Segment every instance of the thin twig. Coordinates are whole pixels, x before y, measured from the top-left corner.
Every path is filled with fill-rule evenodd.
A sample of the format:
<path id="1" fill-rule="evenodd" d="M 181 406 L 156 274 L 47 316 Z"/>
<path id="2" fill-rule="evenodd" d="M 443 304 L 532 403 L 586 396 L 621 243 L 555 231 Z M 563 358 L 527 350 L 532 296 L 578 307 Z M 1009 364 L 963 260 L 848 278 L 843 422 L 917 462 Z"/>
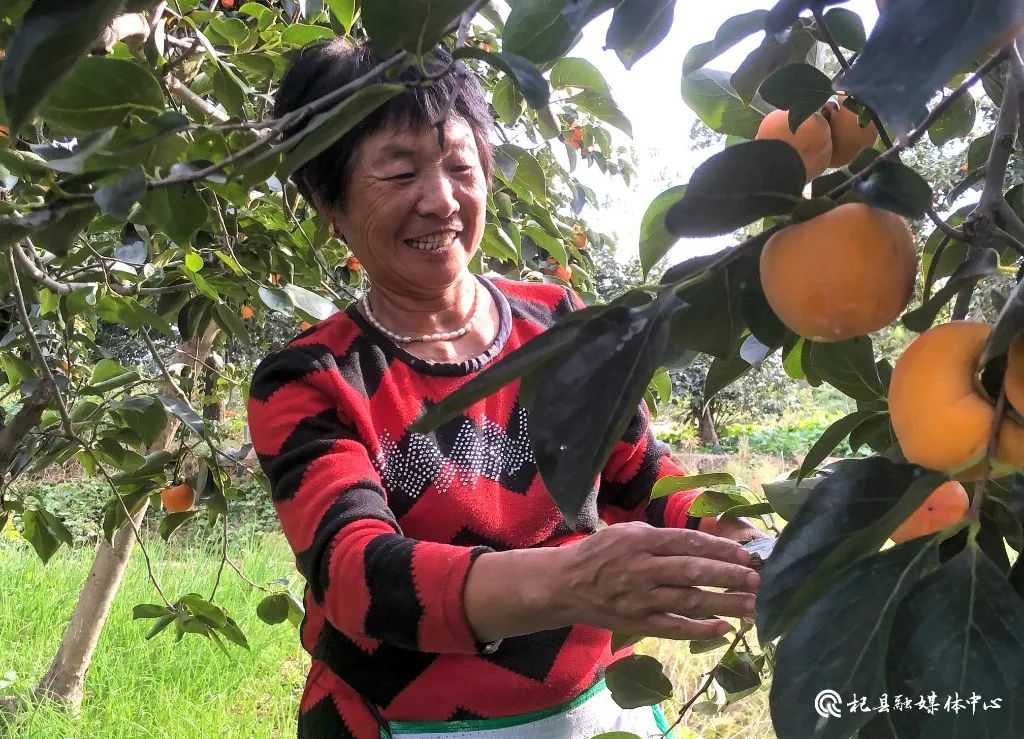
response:
<path id="1" fill-rule="evenodd" d="M 75 430 L 62 394 L 48 365 L 31 322 L 24 299 L 12 247 L 7 250 L 6 259 L 11 289 L 17 312 L 27 339 L 41 371 L 48 382 L 52 384 L 63 426 L 65 433 L 70 440 L 76 438 Z"/>
<path id="2" fill-rule="evenodd" d="M 981 506 L 987 491 L 987 486 L 992 473 L 991 460 L 996 452 L 1002 423 L 1005 416 L 1007 405 L 1005 386 L 1003 386 L 996 401 L 987 447 L 984 473 L 982 478 L 975 487 L 974 496 L 968 514 L 969 520 L 975 521 L 979 520 Z"/>
<path id="3" fill-rule="evenodd" d="M 686 703 L 679 710 L 676 720 L 662 736 L 662 739 L 668 737 L 671 733 L 681 722 L 689 708 L 707 691 L 714 679 L 714 670 L 712 669 L 707 674 L 705 681 Z M 736 647 L 743 638 L 744 630 L 741 626 L 728 649 L 723 653 L 723 657 L 734 651 Z"/>

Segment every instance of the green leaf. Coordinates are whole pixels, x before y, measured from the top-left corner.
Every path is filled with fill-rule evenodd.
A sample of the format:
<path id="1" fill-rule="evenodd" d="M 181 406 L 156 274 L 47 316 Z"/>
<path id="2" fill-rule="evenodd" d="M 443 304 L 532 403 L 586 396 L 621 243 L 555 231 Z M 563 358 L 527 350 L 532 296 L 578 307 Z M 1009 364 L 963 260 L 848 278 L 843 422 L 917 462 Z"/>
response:
<path id="1" fill-rule="evenodd" d="M 95 201 L 105 213 L 118 220 L 127 220 L 131 212 L 132 206 L 144 196 L 146 191 L 146 177 L 144 167 L 137 165 L 113 183 L 99 187 L 94 196 Z"/>
<path id="2" fill-rule="evenodd" d="M 678 236 L 709 236 L 725 234 L 769 215 L 783 215 L 789 213 L 800 199 L 806 180 L 806 171 L 799 155 L 793 147 L 783 141 L 762 140 L 736 144 L 713 156 L 696 169 L 681 201 L 669 209 L 666 215 L 666 225 L 669 231 Z"/>
<path id="3" fill-rule="evenodd" d="M 650 270 L 663 258 L 677 241 L 678 237 L 670 233 L 665 224 L 666 212 L 681 200 L 686 191 L 686 185 L 672 187 L 658 195 L 647 208 L 640 225 L 639 248 L 640 261 L 645 276 L 649 274 Z"/>
<path id="4" fill-rule="evenodd" d="M 850 71 L 840 76 L 835 84 L 865 102 L 901 135 L 914 125 L 919 112 L 953 75 L 965 68 L 990 44 L 1024 21 L 1024 5 L 1014 0 L 900 0 L 890 4 L 882 14 L 863 50 Z M 942 54 L 928 53 L 941 48 Z M 915 29 L 911 36 L 906 32 L 909 28 Z"/>
<path id="5" fill-rule="evenodd" d="M 862 51 L 867 39 L 865 28 L 862 20 L 858 14 L 845 8 L 832 8 L 824 14 L 825 25 L 840 46 L 855 52 Z"/>
<path id="6" fill-rule="evenodd" d="M 454 56 L 458 58 L 477 58 L 500 70 L 510 77 L 514 79 L 518 88 L 529 105 L 534 108 L 540 108 L 547 105 L 550 94 L 549 84 L 540 73 L 531 61 L 525 58 L 512 53 L 490 52 L 474 47 L 467 46 L 457 49 Z"/>
<path id="7" fill-rule="evenodd" d="M 708 403 L 722 390 L 749 372 L 753 367 L 737 354 L 728 358 L 716 357 L 708 369 L 703 389 L 703 403 Z"/>
<path id="8" fill-rule="evenodd" d="M 635 654 L 620 659 L 608 665 L 605 677 L 607 685 L 616 704 L 625 709 L 655 705 L 672 697 L 673 689 L 671 681 L 665 676 L 661 663 L 653 657 Z"/>
<path id="9" fill-rule="evenodd" d="M 731 84 L 741 99 L 748 102 L 752 101 L 762 83 L 775 71 L 789 62 L 805 61 L 816 40 L 805 30 L 793 30 L 782 36 L 782 41 L 770 34 L 766 35 L 760 46 L 752 51 L 740 65 L 730 78 Z"/>
<path id="10" fill-rule="evenodd" d="M 550 86 L 555 89 L 578 88 L 606 95 L 611 95 L 610 87 L 599 69 L 586 59 L 578 58 L 564 57 L 557 60 L 552 67 L 549 78 Z"/>
<path id="11" fill-rule="evenodd" d="M 606 36 L 605 47 L 615 50 L 618 57 L 626 69 L 631 69 L 634 64 L 659 44 L 668 34 L 672 26 L 675 0 L 625 0 L 616 7 Z"/>
<path id="12" fill-rule="evenodd" d="M 997 568 L 972 541 L 965 549 L 920 581 L 902 601 L 893 621 L 886 666 L 886 687 L 891 693 L 937 694 L 943 696 L 959 695 L 963 701 L 977 693 L 989 701 L 997 697 L 1005 697 L 998 710 L 937 711 L 933 716 L 923 711 L 894 712 L 889 716 L 900 736 L 1018 736 L 1021 727 L 1016 705 L 1024 675 L 1024 616 L 1020 597 Z"/>
<path id="13" fill-rule="evenodd" d="M 611 649 L 614 653 L 628 647 L 634 645 L 646 637 L 641 635 L 612 632 Z"/>
<path id="14" fill-rule="evenodd" d="M 912 465 L 895 463 L 885 458 L 875 457 L 861 460 L 848 460 L 837 464 L 833 473 L 821 481 L 780 535 L 771 557 L 767 560 L 758 593 L 757 630 L 762 643 L 784 634 L 798 617 L 854 562 L 877 551 L 896 527 L 918 508 L 945 478 Z"/>
<path id="15" fill-rule="evenodd" d="M 750 12 L 732 17 L 725 21 L 719 28 L 713 41 L 700 44 L 690 49 L 685 56 L 683 64 L 683 78 L 704 66 L 718 56 L 753 34 L 763 31 L 767 12 L 761 8 Z"/>
<path id="16" fill-rule="evenodd" d="M 796 131 L 802 123 L 821 108 L 834 93 L 831 79 L 814 67 L 805 63 L 788 64 L 772 73 L 760 87 L 760 93 L 767 102 L 779 108 L 789 111 L 789 127 L 791 131 Z"/>
<path id="17" fill-rule="evenodd" d="M 585 90 L 571 97 L 567 101 L 584 111 L 632 136 L 632 125 L 623 112 L 609 95 L 589 90 Z"/>
<path id="18" fill-rule="evenodd" d="M 167 541 L 172 534 L 179 528 L 198 514 L 199 510 L 187 510 L 187 511 L 168 513 L 161 520 L 158 529 L 159 534 L 164 541 Z"/>
<path id="19" fill-rule="evenodd" d="M 179 602 L 188 607 L 193 614 L 202 618 L 215 628 L 220 628 L 227 624 L 227 617 L 223 609 L 208 601 L 200 595 L 195 593 L 191 593 L 182 597 Z"/>
<path id="20" fill-rule="evenodd" d="M 946 110 L 928 129 L 929 138 L 935 146 L 940 146 L 954 139 L 967 137 L 973 130 L 977 114 L 976 104 L 973 97 L 969 93 L 956 98 Z"/>
<path id="21" fill-rule="evenodd" d="M 502 77 L 495 85 L 492 91 L 491 103 L 502 122 L 509 127 L 514 126 L 524 111 L 525 101 L 511 77 Z"/>
<path id="22" fill-rule="evenodd" d="M 335 36 L 334 32 L 327 28 L 320 26 L 299 23 L 287 26 L 281 35 L 281 41 L 287 45 L 297 47 L 302 47 L 321 40 L 333 40 Z"/>
<path id="23" fill-rule="evenodd" d="M 506 177 L 509 181 L 512 188 L 519 194 L 527 193 L 541 199 L 546 199 L 547 182 L 543 169 L 535 157 L 525 150 L 512 144 L 503 144 L 496 148 L 496 155 L 503 155 L 511 159 L 514 163 L 514 174 Z"/>
<path id="24" fill-rule="evenodd" d="M 328 299 L 296 284 L 289 284 L 283 289 L 290 297 L 293 303 L 300 311 L 317 320 L 325 320 L 338 311 L 337 307 Z"/>
<path id="25" fill-rule="evenodd" d="M 753 139 L 765 114 L 741 99 L 731 85 L 728 73 L 717 70 L 699 70 L 685 76 L 682 81 L 681 93 L 684 101 L 694 112 L 702 122 L 715 132 L 725 135 L 737 136 L 746 139 Z"/>
<path id="26" fill-rule="evenodd" d="M 804 360 L 810 362 L 816 376 L 832 385 L 846 395 L 856 400 L 867 401 L 885 398 L 875 362 L 872 343 L 870 337 L 860 336 L 846 341 L 826 343 L 806 341 Z"/>
<path id="27" fill-rule="evenodd" d="M 61 542 L 50 530 L 46 523 L 46 519 L 42 512 L 36 509 L 28 508 L 22 512 L 22 535 L 30 543 L 42 562 L 46 564 L 60 546 Z"/>
<path id="28" fill-rule="evenodd" d="M 730 644 L 730 640 L 725 637 L 715 637 L 715 638 L 704 640 L 693 640 L 689 642 L 689 650 L 691 654 L 702 654 L 714 651 Z"/>
<path id="29" fill-rule="evenodd" d="M 931 204 L 933 196 L 931 188 L 927 181 L 914 170 L 898 162 L 886 160 L 878 165 L 865 180 L 856 183 L 855 189 L 865 203 L 914 219 L 923 218 Z"/>
<path id="30" fill-rule="evenodd" d="M 158 82 L 151 72 L 135 61 L 113 57 L 87 57 L 78 63 L 67 78 L 48 96 L 40 112 L 48 123 L 76 133 L 93 133 L 98 129 L 121 125 L 131 113 L 158 115 L 165 111 L 163 95 Z"/>
<path id="31" fill-rule="evenodd" d="M 247 340 L 249 333 L 245 325 L 240 318 L 231 307 L 223 303 L 218 303 L 214 307 L 215 320 L 226 333 L 238 339 Z"/>
<path id="32" fill-rule="evenodd" d="M 907 328 L 920 333 L 930 328 L 939 312 L 955 295 L 965 288 L 977 284 L 981 279 L 999 273 L 999 254 L 993 249 L 984 249 L 959 266 L 953 273 L 943 288 L 937 291 L 921 306 L 903 315 L 902 322 Z"/>
<path id="33" fill-rule="evenodd" d="M 285 592 L 271 594 L 262 599 L 257 606 L 257 616 L 263 621 L 269 625 L 275 625 L 283 622 L 288 618 L 289 608 L 289 599 Z"/>
<path id="34" fill-rule="evenodd" d="M 285 142 L 282 146 L 286 153 L 282 164 L 278 170 L 278 176 L 283 180 L 304 164 L 327 148 L 373 111 L 405 89 L 403 84 L 378 84 L 363 88 L 343 100 L 333 107 L 314 116 L 303 129 Z"/>
<path id="35" fill-rule="evenodd" d="M 760 672 L 764 662 L 764 654 L 755 658 L 746 652 L 733 651 L 725 654 L 720 662 L 713 670 L 714 679 L 725 691 L 728 696 L 740 695 L 760 686 L 761 682 Z"/>
<path id="36" fill-rule="evenodd" d="M 433 0 L 426 2 L 419 0 L 363 0 L 361 7 L 363 25 L 379 52 L 386 55 L 396 50 L 404 49 L 418 55 L 431 51 L 440 38 L 445 28 L 473 5 L 473 0 Z"/>
<path id="37" fill-rule="evenodd" d="M 772 711 L 775 727 L 779 737 L 850 737 L 876 713 L 841 710 L 838 715 L 821 715 L 815 709 L 815 700 L 825 685 L 847 699 L 857 696 L 867 696 L 873 705 L 887 690 L 885 664 L 891 634 L 901 605 L 926 574 L 938 564 L 935 540 L 922 537 L 856 562 L 798 621 L 778 646 L 771 689 L 770 705 L 788 707 L 783 711 Z"/>
<path id="38" fill-rule="evenodd" d="M 706 517 L 717 516 L 733 508 L 750 505 L 750 501 L 740 494 L 736 493 L 728 493 L 711 490 L 706 490 L 692 502 L 688 513 L 696 517 Z"/>
<path id="39" fill-rule="evenodd" d="M 235 621 L 228 615 L 224 625 L 219 628 L 220 633 L 231 642 L 248 650 L 251 649 L 245 635 Z"/>
<path id="40" fill-rule="evenodd" d="M 410 430 L 417 433 L 425 433 L 454 418 L 465 409 L 513 381 L 541 367 L 563 351 L 579 330 L 580 314 L 569 314 L 573 320 L 564 319 L 551 328 L 535 337 L 493 365 L 471 379 L 436 405 L 431 406 L 424 414 L 410 426 Z"/>
<path id="41" fill-rule="evenodd" d="M 122 6 L 121 0 L 81 0 L 71 3 L 61 0 L 35 0 L 18 25 L 14 34 L 6 46 L 2 74 L 3 99 L 7 121 L 12 137 L 20 133 L 38 107 L 72 70 L 79 59 L 91 48 L 102 31 L 117 14 Z"/>
<path id="42" fill-rule="evenodd" d="M 163 605 L 151 604 L 139 604 L 133 607 L 133 620 L 159 618 L 173 612 Z"/>
<path id="43" fill-rule="evenodd" d="M 173 613 L 161 617 L 156 620 L 145 637 L 146 640 L 151 639 L 160 633 L 177 618 L 177 614 Z"/>
<path id="44" fill-rule="evenodd" d="M 207 204 L 194 185 L 188 183 L 150 190 L 144 199 L 143 204 L 146 220 L 168 235 L 176 245 L 183 246 L 191 243 L 197 232 L 206 224 L 210 214 Z"/>
<path id="45" fill-rule="evenodd" d="M 176 397 L 161 393 L 156 396 L 164 407 L 166 411 L 176 416 L 194 433 L 199 436 L 203 436 L 204 432 L 204 422 L 192 408 L 183 400 Z"/>
<path id="46" fill-rule="evenodd" d="M 502 40 L 503 50 L 520 55 L 537 64 L 548 62 L 563 56 L 572 46 L 583 25 L 594 15 L 608 8 L 602 3 L 596 3 L 594 8 L 585 8 L 583 16 L 575 17 L 564 11 L 565 0 L 518 0 L 512 7 L 506 20 Z"/>
<path id="47" fill-rule="evenodd" d="M 824 478 L 822 475 L 813 477 L 806 477 L 802 480 L 786 479 L 762 484 L 762 490 L 775 512 L 786 521 L 791 521 L 808 497 Z"/>
<path id="48" fill-rule="evenodd" d="M 875 411 L 857 411 L 838 420 L 829 426 L 817 440 L 808 452 L 803 461 L 800 469 L 798 479 L 802 480 L 812 473 L 825 458 L 834 451 L 839 444 L 850 435 L 853 430 L 863 423 L 876 415 Z"/>
<path id="49" fill-rule="evenodd" d="M 530 430 L 537 466 L 551 496 L 568 523 L 573 526 L 613 448 L 620 441 L 639 405 L 649 381 L 662 362 L 668 345 L 669 319 L 678 302 L 671 291 L 665 291 L 658 299 L 638 308 L 622 304 L 578 313 L 589 317 L 545 371 L 541 382 L 533 386 L 528 404 L 533 420 Z M 587 424 L 578 423 L 580 404 L 590 407 Z M 589 399 L 583 393 L 595 393 Z"/>
<path id="50" fill-rule="evenodd" d="M 344 27 L 348 31 L 352 28 L 355 11 L 355 0 L 325 0 L 325 3 L 340 25 Z"/>
<path id="51" fill-rule="evenodd" d="M 651 499 L 656 499 L 679 491 L 695 489 L 699 487 L 718 485 L 726 485 L 733 486 L 737 483 L 735 479 L 730 473 L 708 473 L 689 476 L 669 476 L 659 479 L 652 488 Z"/>
<path id="52" fill-rule="evenodd" d="M 295 306 L 289 293 L 282 289 L 262 286 L 258 289 L 259 298 L 271 310 L 287 316 L 293 316 Z"/>

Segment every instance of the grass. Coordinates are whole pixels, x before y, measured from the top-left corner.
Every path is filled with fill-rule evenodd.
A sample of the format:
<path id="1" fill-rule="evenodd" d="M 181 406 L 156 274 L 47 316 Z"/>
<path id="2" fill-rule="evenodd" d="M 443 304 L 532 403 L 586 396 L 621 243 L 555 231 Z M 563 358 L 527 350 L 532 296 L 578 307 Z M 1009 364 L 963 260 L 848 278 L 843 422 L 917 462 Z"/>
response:
<path id="1" fill-rule="evenodd" d="M 246 634 L 252 650 L 233 648 L 231 661 L 206 640 L 192 635 L 174 644 L 172 628 L 148 642 L 143 639 L 151 621 L 132 621 L 131 609 L 135 604 L 158 600 L 146 576 L 143 558 L 135 552 L 96 651 L 87 679 L 80 718 L 76 721 L 45 705 L 22 713 L 7 732 L 20 739 L 79 737 L 191 739 L 294 736 L 295 715 L 309 663 L 290 625 L 267 626 L 256 618 L 255 607 L 261 595 L 227 571 L 218 598 Z M 23 541 L 0 543 L 0 677 L 11 670 L 18 675 L 14 683 L 0 693 L 25 697 L 48 668 L 93 557 L 91 548 L 62 548 L 45 567 Z M 177 550 L 161 546 L 159 541 L 151 544 L 156 574 L 170 599 L 194 591 L 209 594 L 219 559 L 212 551 Z M 287 546 L 280 537 L 270 536 L 235 548 L 236 560 L 251 579 L 262 584 L 294 572 Z"/>
<path id="2" fill-rule="evenodd" d="M 131 608 L 138 603 L 157 601 L 139 551 L 135 552 L 103 633 L 86 680 L 81 715 L 77 720 L 44 705 L 22 712 L 15 723 L 6 727 L 9 736 L 16 739 L 99 737 L 106 739 L 276 738 L 294 736 L 296 711 L 309 663 L 293 628 L 285 624 L 269 627 L 257 619 L 254 608 L 262 596 L 227 570 L 217 598 L 248 636 L 251 652 L 232 647 L 231 661 L 206 640 L 192 635 L 175 644 L 170 628 L 149 642 L 143 639 L 151 621 L 132 621 Z M 12 671 L 18 678 L 0 694 L 25 697 L 49 666 L 93 557 L 90 547 L 62 548 L 45 567 L 24 540 L 11 539 L 9 527 L 0 540 L 0 679 Z M 679 739 L 773 738 L 764 687 L 715 716 L 691 711 L 675 732 Z M 212 549 L 173 547 L 149 539 L 156 574 L 170 599 L 191 592 L 210 593 L 220 555 Z M 663 707 L 670 721 L 717 661 L 716 653 L 691 656 L 685 644 L 649 639 L 642 643 L 639 651 L 659 657 L 676 687 L 676 699 Z M 263 583 L 294 574 L 293 560 L 280 535 L 266 535 L 233 545 L 232 557 L 253 581 Z M 0 717 L 0 736 L 6 734 Z"/>

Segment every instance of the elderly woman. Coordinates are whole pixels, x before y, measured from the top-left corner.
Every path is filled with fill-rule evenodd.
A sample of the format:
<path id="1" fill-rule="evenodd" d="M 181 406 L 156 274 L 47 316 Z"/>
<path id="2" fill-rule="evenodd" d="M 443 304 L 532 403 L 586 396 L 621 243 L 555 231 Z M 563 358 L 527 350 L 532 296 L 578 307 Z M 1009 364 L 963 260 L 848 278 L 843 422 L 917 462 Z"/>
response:
<path id="1" fill-rule="evenodd" d="M 604 686 L 604 667 L 620 655 L 609 647 L 612 630 L 675 639 L 705 639 L 725 634 L 731 626 L 716 616 L 751 617 L 759 578 L 740 542 L 763 534 L 738 520 L 688 518 L 692 490 L 650 502 L 651 485 L 665 475 L 682 474 L 649 430 L 647 409 L 640 406 L 571 531 L 551 500 L 535 465 L 527 430 L 531 418 L 518 399 L 519 383 L 508 385 L 428 435 L 408 430 L 424 410 L 582 305 L 570 288 L 476 276 L 467 268 L 482 239 L 492 161 L 489 134 L 492 122 L 480 85 L 466 69 L 458 65 L 434 84 L 394 98 L 295 174 L 298 187 L 364 266 L 371 286 L 359 302 L 301 334 L 260 363 L 252 382 L 248 409 L 252 440 L 272 487 L 273 501 L 307 587 L 301 638 L 313 661 L 301 702 L 298 733 L 301 737 L 379 737 L 582 738 L 613 729 L 658 736 L 667 728 L 657 708 L 619 709 Z M 305 48 L 282 82 L 275 113 L 280 116 L 367 73 L 380 61 L 370 47 L 340 40 Z M 438 48 L 440 62 L 449 67 L 452 56 Z M 442 137 L 433 126 L 444 117 Z"/>

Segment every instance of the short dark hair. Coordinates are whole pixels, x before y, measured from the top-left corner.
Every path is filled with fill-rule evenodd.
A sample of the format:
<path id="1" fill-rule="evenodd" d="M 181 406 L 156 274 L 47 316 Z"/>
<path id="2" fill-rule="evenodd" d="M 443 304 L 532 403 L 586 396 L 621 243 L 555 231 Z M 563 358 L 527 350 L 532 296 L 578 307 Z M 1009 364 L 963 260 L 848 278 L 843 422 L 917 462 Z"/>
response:
<path id="1" fill-rule="evenodd" d="M 451 52 L 441 44 L 433 52 L 436 66 L 427 70 L 433 74 L 450 65 L 451 70 L 431 84 L 412 88 L 395 96 L 374 111 L 330 146 L 296 171 L 291 178 L 305 198 L 312 201 L 314 196 L 327 207 L 343 207 L 354 158 L 362 141 L 369 135 L 387 126 L 403 126 L 413 129 L 429 127 L 449 110 L 452 116 L 463 120 L 472 130 L 485 176 L 488 182 L 494 165 L 489 137 L 494 123 L 478 78 L 460 62 L 454 64 Z M 369 41 L 355 42 L 343 36 L 333 40 L 316 42 L 300 49 L 283 78 L 275 100 L 274 117 L 279 118 L 367 74 L 383 60 Z M 397 76 L 400 81 L 418 80 L 421 74 L 417 67 L 409 66 Z M 284 134 L 289 135 L 301 129 L 307 121 L 301 121 Z M 387 82 L 383 73 L 376 81 Z"/>

